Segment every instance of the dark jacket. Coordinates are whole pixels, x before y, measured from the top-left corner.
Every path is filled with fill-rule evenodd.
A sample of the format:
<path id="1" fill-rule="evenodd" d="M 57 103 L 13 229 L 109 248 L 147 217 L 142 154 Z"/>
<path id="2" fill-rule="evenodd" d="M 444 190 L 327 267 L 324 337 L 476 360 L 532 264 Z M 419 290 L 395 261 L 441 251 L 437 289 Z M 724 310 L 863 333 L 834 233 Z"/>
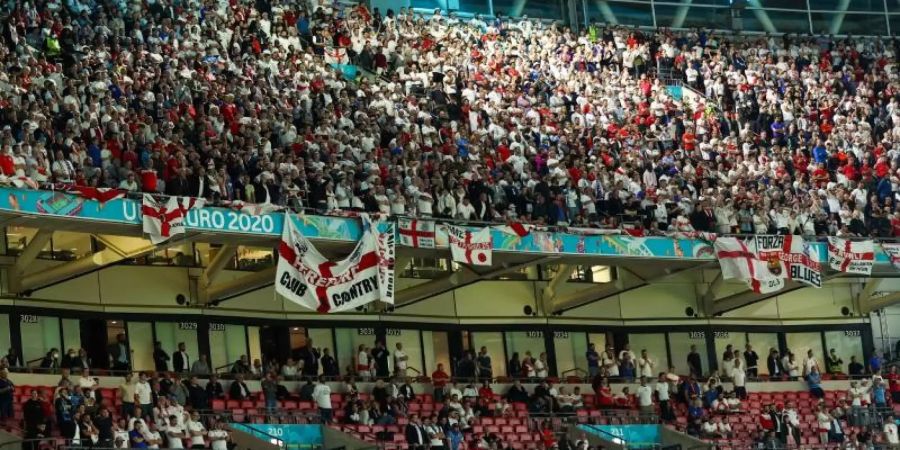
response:
<path id="1" fill-rule="evenodd" d="M 235 400 L 243 400 L 247 398 L 243 393 L 246 392 L 250 392 L 245 382 L 236 380 L 231 383 L 229 391 L 230 399 Z M 240 389 L 242 385 L 244 389 Z"/>

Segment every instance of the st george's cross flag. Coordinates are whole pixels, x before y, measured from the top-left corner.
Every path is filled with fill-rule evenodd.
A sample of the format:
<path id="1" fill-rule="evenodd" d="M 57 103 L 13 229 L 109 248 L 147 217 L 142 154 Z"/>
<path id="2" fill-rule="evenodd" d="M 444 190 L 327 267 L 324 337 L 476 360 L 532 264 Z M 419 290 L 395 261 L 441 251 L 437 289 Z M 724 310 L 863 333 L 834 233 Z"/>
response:
<path id="1" fill-rule="evenodd" d="M 881 243 L 882 248 L 884 252 L 890 260 L 894 268 L 900 270 L 900 243 Z"/>
<path id="2" fill-rule="evenodd" d="M 95 187 L 74 185 L 69 188 L 68 192 L 89 200 L 95 200 L 102 204 L 112 200 L 123 198 L 125 197 L 125 190 L 110 188 L 99 188 Z"/>
<path id="3" fill-rule="evenodd" d="M 468 229 L 447 224 L 448 241 L 453 261 L 463 263 L 474 265 L 488 266 L 492 265 L 492 253 L 493 245 L 490 228 L 483 228 L 474 232 Z"/>
<path id="4" fill-rule="evenodd" d="M 276 270 L 275 288 L 277 293 L 292 302 L 321 313 L 346 311 L 379 300 L 393 304 L 393 239 L 379 235 L 367 214 L 361 214 L 363 232 L 352 253 L 340 261 L 332 261 L 320 254 L 313 245 L 295 226 L 290 216 L 286 214 L 284 228 L 278 250 L 279 258 Z"/>
<path id="5" fill-rule="evenodd" d="M 746 241 L 732 237 L 718 238 L 714 244 L 717 258 L 719 262 L 723 279 L 739 279 L 745 281 L 753 292 L 762 293 L 769 293 L 777 291 L 784 287 L 784 278 L 773 274 L 767 267 L 768 262 L 760 259 L 756 250 L 756 241 L 752 239 Z"/>
<path id="6" fill-rule="evenodd" d="M 837 271 L 856 274 L 867 275 L 871 275 L 872 270 L 875 258 L 874 253 L 874 241 L 870 240 L 860 241 L 853 241 L 846 239 L 835 237 L 829 237 L 828 244 L 828 254 L 829 264 L 831 268 Z"/>
<path id="7" fill-rule="evenodd" d="M 435 222 L 430 220 L 424 220 L 401 217 L 397 219 L 399 240 L 401 245 L 416 248 L 427 248 L 431 249 L 435 247 Z"/>
<path id="8" fill-rule="evenodd" d="M 157 202 L 152 195 L 144 194 L 141 209 L 143 217 L 143 232 L 148 235 L 153 244 L 158 244 L 168 240 L 175 235 L 184 234 L 185 230 L 184 223 L 185 216 L 190 209 L 203 207 L 205 200 L 187 197 L 169 197 L 163 202 Z"/>
<path id="9" fill-rule="evenodd" d="M 534 225 L 520 223 L 518 222 L 511 222 L 506 225 L 496 226 L 494 228 L 503 233 L 507 234 L 514 235 L 520 238 L 524 237 L 531 233 L 531 232 L 534 227 Z"/>

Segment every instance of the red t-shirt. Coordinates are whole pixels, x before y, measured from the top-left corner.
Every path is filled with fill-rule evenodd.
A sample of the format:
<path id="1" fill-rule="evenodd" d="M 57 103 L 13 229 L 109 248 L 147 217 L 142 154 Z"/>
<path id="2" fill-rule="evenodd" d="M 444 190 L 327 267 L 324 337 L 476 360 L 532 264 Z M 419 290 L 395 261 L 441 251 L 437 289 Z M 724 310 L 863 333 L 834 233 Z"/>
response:
<path id="1" fill-rule="evenodd" d="M 0 156 L 0 170 L 2 170 L 3 175 L 10 176 L 15 175 L 15 168 L 13 156 L 5 153 Z"/>

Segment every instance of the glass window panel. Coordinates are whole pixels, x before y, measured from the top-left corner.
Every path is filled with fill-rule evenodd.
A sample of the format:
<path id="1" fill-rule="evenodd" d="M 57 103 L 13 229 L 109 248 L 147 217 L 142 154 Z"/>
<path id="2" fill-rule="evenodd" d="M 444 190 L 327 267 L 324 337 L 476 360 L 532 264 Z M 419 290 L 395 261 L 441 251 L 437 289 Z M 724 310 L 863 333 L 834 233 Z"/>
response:
<path id="1" fill-rule="evenodd" d="M 63 333 L 62 345 L 64 346 L 66 351 L 73 348 L 76 352 L 82 348 L 81 339 L 81 333 L 80 320 L 76 319 L 62 319 Z"/>
<path id="2" fill-rule="evenodd" d="M 338 361 L 343 373 L 355 373 L 355 362 L 361 345 L 369 352 L 375 343 L 375 333 L 373 328 L 337 328 L 335 333 L 337 340 L 336 344 L 338 351 Z M 346 371 L 351 368 L 350 372 Z"/>
<path id="3" fill-rule="evenodd" d="M 506 349 L 511 358 L 513 354 L 518 353 L 520 361 L 530 353 L 531 357 L 537 360 L 546 350 L 543 332 L 537 331 L 524 331 L 520 332 L 505 332 L 506 345 Z M 546 369 L 549 371 L 549 367 Z"/>
<path id="4" fill-rule="evenodd" d="M 236 261 L 238 270 L 257 271 L 272 265 L 274 261 L 274 254 L 272 248 L 267 248 L 244 246 L 239 246 L 237 252 L 237 257 Z"/>
<path id="5" fill-rule="evenodd" d="M 825 336 L 827 351 L 834 349 L 838 357 L 842 359 L 844 363 L 842 372 L 846 373 L 851 357 L 855 357 L 857 361 L 865 365 L 864 352 L 862 340 L 861 336 L 847 336 L 847 332 L 843 331 L 826 331 Z M 824 360 L 820 367 L 824 370 L 826 366 Z"/>
<path id="6" fill-rule="evenodd" d="M 554 332 L 554 348 L 556 356 L 556 363 L 557 373 L 558 377 L 577 376 L 583 377 L 587 376 L 587 362 L 586 358 L 587 346 L 587 336 L 585 333 L 573 332 Z"/>
<path id="7" fill-rule="evenodd" d="M 860 11 L 885 12 L 885 7 L 884 0 L 854 0 L 850 1 L 844 0 L 810 0 L 810 8 L 813 10 L 841 10 Z M 892 2 L 897 0 L 889 0 L 888 5 Z"/>
<path id="8" fill-rule="evenodd" d="M 210 324 L 209 336 L 211 353 L 210 358 L 211 363 L 214 369 L 221 371 L 229 371 L 231 367 L 224 367 L 240 359 L 241 356 L 247 354 L 247 344 L 246 331 L 244 325 L 216 324 Z"/>
<path id="9" fill-rule="evenodd" d="M 424 367 L 423 374 L 430 376 L 432 372 L 436 370 L 438 364 L 442 364 L 445 372 L 450 373 L 450 358 L 447 332 L 429 331 L 422 331 L 422 337 L 425 344 L 424 351 Z M 492 356 L 492 362 L 496 356 Z"/>
<path id="10" fill-rule="evenodd" d="M 132 354 L 132 368 L 136 371 L 141 371 L 154 370 L 155 367 L 152 355 L 153 351 L 153 324 L 149 322 L 129 322 L 127 324 L 127 334 L 128 340 Z"/>
<path id="11" fill-rule="evenodd" d="M 811 16 L 814 32 L 819 33 L 844 35 L 848 34 L 861 35 L 887 35 L 887 26 L 884 14 L 860 14 L 828 13 L 812 12 Z"/>
<path id="12" fill-rule="evenodd" d="M 782 33 L 788 32 L 795 33 L 809 33 L 809 18 L 807 12 L 795 12 L 779 11 L 775 12 L 748 8 L 741 12 L 743 29 L 747 31 L 757 31 L 766 32 L 770 31 L 769 26 L 774 27 L 774 31 Z"/>
<path id="13" fill-rule="evenodd" d="M 9 321 L 10 317 L 8 314 L 0 314 L 0 351 L 2 351 L 5 356 L 11 348 L 11 342 Z"/>
<path id="14" fill-rule="evenodd" d="M 606 333 L 588 333 L 588 343 L 593 343 L 597 352 L 602 353 L 606 349 L 607 337 Z"/>
<path id="15" fill-rule="evenodd" d="M 720 8 L 704 7 L 681 5 L 663 5 L 657 4 L 655 7 L 657 24 L 661 26 L 679 28 L 692 28 L 699 27 L 704 28 L 712 23 L 723 24 L 722 26 L 727 27 L 731 27 L 731 11 L 729 7 Z"/>
<path id="16" fill-rule="evenodd" d="M 185 350 L 188 356 L 189 367 L 198 357 L 199 352 L 196 322 L 155 322 L 156 334 L 156 339 L 160 342 L 162 347 L 170 356 L 178 350 L 178 343 L 185 343 Z M 174 369 L 170 360 L 170 369 Z"/>
<path id="17" fill-rule="evenodd" d="M 587 3 L 588 19 L 592 22 L 603 23 L 617 23 L 622 25 L 643 26 L 654 26 L 653 19 L 653 15 L 650 4 L 626 3 L 621 3 L 610 0 L 585 0 Z"/>
<path id="18" fill-rule="evenodd" d="M 757 0 L 760 6 L 764 7 L 779 8 L 801 10 L 806 10 L 806 3 L 801 0 Z M 818 0 L 811 0 L 811 3 L 820 1 Z"/>
<path id="19" fill-rule="evenodd" d="M 659 373 L 668 370 L 668 358 L 664 333 L 636 333 L 628 335 L 628 340 L 631 350 L 640 361 L 642 351 L 647 350 L 649 360 L 653 363 L 652 372 L 648 374 L 642 372 L 641 375 L 650 378 L 655 378 Z"/>
<path id="20" fill-rule="evenodd" d="M 520 374 L 507 374 L 506 367 L 507 358 L 504 352 L 503 336 L 503 332 L 471 332 L 472 350 L 477 354 L 482 347 L 486 347 L 488 353 L 491 357 L 491 363 L 493 374 L 498 377 L 501 374 L 506 374 L 509 376 L 517 376 Z M 512 356 L 512 350 L 508 355 Z"/>
<path id="21" fill-rule="evenodd" d="M 758 373 L 768 375 L 767 359 L 771 349 L 779 350 L 778 333 L 748 333 L 748 341 L 756 352 L 759 357 L 758 368 Z"/>
<path id="22" fill-rule="evenodd" d="M 399 329 L 386 329 L 386 344 L 387 348 L 391 353 L 389 360 L 389 366 L 392 374 L 396 372 L 394 357 L 398 342 L 402 347 L 403 352 L 408 356 L 407 365 L 408 370 L 407 375 L 412 376 L 416 376 L 420 374 L 429 374 L 423 365 L 422 354 L 422 343 L 419 330 Z"/>
<path id="23" fill-rule="evenodd" d="M 796 362 L 800 366 L 802 374 L 803 365 L 807 358 L 807 352 L 812 349 L 814 358 L 819 362 L 820 369 L 824 369 L 824 364 L 822 344 L 822 336 L 820 332 L 805 332 L 801 333 L 786 333 L 786 342 L 788 350 L 794 353 Z"/>
<path id="24" fill-rule="evenodd" d="M 889 17 L 890 26 L 890 30 L 893 35 L 900 34 L 900 14 L 891 14 Z"/>
<path id="25" fill-rule="evenodd" d="M 249 358 L 252 364 L 258 359 L 262 361 L 262 354 L 260 334 L 260 327 L 256 326 L 247 326 L 247 335 L 249 351 Z"/>
<path id="26" fill-rule="evenodd" d="M 746 332 L 721 331 L 713 333 L 715 348 L 716 352 L 715 357 L 717 366 L 721 372 L 722 364 L 724 358 L 724 353 L 728 345 L 732 345 L 732 350 L 736 350 L 742 354 L 746 343 Z"/>
<path id="27" fill-rule="evenodd" d="M 706 332 L 700 331 L 686 332 L 669 333 L 669 342 L 671 353 L 672 365 L 676 368 L 676 373 L 685 375 L 690 373 L 689 367 L 687 363 L 687 357 L 691 351 L 691 347 L 695 346 L 697 353 L 699 353 L 701 361 L 701 370 L 704 375 L 710 372 L 708 353 L 706 345 Z"/>
<path id="28" fill-rule="evenodd" d="M 27 365 L 29 361 L 38 360 L 42 358 L 52 349 L 60 350 L 60 359 L 62 355 L 59 318 L 53 317 L 35 316 L 27 315 L 21 324 L 21 330 L 23 353 L 23 358 Z M 36 361 L 30 366 L 38 366 L 41 361 Z"/>
<path id="29" fill-rule="evenodd" d="M 887 10 L 892 13 L 900 13 L 900 0 L 886 0 Z"/>

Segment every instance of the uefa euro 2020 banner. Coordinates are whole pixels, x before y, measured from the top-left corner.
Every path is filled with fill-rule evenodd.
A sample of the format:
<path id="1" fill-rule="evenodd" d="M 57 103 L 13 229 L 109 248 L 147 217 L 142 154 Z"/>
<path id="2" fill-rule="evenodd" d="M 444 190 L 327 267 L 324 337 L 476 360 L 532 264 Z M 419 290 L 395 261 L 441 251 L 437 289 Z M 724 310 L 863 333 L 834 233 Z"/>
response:
<path id="1" fill-rule="evenodd" d="M 297 228 L 290 217 L 285 217 L 285 224 L 278 250 L 279 254 L 275 284 L 276 292 L 293 302 L 321 313 L 348 311 L 375 301 L 394 304 L 394 257 L 395 247 L 393 226 L 380 233 L 367 214 L 362 214 L 362 235 L 350 255 L 340 261 L 333 261 L 323 256 Z"/>

